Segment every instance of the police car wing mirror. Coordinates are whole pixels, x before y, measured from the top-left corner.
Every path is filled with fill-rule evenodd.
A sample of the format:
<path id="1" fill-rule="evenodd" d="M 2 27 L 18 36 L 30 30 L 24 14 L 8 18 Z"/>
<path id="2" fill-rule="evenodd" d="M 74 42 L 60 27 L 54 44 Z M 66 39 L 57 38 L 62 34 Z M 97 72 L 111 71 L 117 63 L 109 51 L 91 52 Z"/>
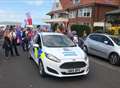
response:
<path id="1" fill-rule="evenodd" d="M 38 49 L 39 45 L 37 44 L 33 44 L 33 47 L 37 47 Z"/>

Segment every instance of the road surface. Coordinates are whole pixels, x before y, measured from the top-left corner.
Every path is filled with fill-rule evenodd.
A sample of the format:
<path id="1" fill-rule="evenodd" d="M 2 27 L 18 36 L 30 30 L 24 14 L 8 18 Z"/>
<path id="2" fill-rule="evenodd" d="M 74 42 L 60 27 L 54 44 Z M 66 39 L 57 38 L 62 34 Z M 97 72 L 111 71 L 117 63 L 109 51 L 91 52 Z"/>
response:
<path id="1" fill-rule="evenodd" d="M 89 75 L 85 76 L 76 77 L 64 78 L 58 78 L 50 76 L 48 76 L 44 78 L 40 77 L 37 66 L 36 65 L 34 62 L 34 61 L 28 59 L 27 57 L 27 53 L 22 51 L 23 50 L 19 49 L 20 55 L 21 56 L 16 56 L 8 58 L 10 59 L 5 59 L 4 54 L 3 56 L 3 51 L 0 47 L 0 88 L 120 88 L 120 68 L 119 66 L 115 66 L 111 65 L 106 61 L 98 57 L 92 56 L 89 55 L 90 63 L 90 70 Z"/>

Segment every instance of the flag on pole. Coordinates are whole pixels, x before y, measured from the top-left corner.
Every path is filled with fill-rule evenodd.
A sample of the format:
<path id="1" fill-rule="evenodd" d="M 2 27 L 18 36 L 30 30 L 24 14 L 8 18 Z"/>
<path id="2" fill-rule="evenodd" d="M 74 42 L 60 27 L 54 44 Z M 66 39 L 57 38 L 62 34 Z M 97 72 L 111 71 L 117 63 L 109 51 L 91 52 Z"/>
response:
<path id="1" fill-rule="evenodd" d="M 27 18 L 26 22 L 27 20 L 27 25 L 32 25 L 32 19 L 30 13 L 28 13 L 30 12 L 26 13 Z"/>

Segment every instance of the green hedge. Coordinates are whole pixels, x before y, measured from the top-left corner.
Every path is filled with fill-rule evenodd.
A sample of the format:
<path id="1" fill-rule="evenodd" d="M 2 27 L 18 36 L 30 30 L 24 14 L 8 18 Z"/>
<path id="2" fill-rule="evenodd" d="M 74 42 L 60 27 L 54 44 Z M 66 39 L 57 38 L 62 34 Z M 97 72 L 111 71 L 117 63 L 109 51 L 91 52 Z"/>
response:
<path id="1" fill-rule="evenodd" d="M 77 35 L 81 37 L 82 36 L 84 36 L 84 32 L 88 35 L 91 31 L 90 27 L 86 25 L 83 25 L 75 24 L 71 26 L 71 31 L 76 31 L 77 33 Z"/>

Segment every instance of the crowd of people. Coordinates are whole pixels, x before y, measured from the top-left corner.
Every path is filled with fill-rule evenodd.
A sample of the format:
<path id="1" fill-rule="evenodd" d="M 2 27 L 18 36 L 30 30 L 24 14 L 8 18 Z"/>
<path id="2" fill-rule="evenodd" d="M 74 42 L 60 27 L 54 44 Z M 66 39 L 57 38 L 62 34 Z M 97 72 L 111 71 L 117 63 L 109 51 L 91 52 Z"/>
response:
<path id="1" fill-rule="evenodd" d="M 4 32 L 4 36 L 3 34 L 4 40 L 3 47 L 6 59 L 7 58 L 8 58 L 11 53 L 11 56 L 15 56 L 13 55 L 19 56 L 20 54 L 18 50 L 18 45 L 22 46 L 23 51 L 28 51 L 28 46 L 29 42 L 31 39 L 33 35 L 33 32 L 31 28 L 23 29 L 25 28 L 17 28 L 14 26 L 7 26 Z"/>
<path id="2" fill-rule="evenodd" d="M 30 27 L 26 28 L 24 28 L 12 26 L 7 26 L 4 32 L 4 36 L 3 34 L 4 40 L 3 47 L 5 56 L 7 59 L 10 55 L 11 53 L 11 56 L 15 56 L 13 55 L 19 56 L 20 54 L 18 50 L 18 46 L 21 46 L 23 50 L 24 51 L 28 51 L 29 43 L 34 35 L 35 35 L 37 31 L 40 32 L 48 32 L 48 30 L 46 26 L 43 30 L 42 28 L 38 26 L 36 30 L 32 30 L 34 29 Z M 81 47 L 83 44 L 83 40 L 79 39 L 78 36 L 77 36 L 75 31 L 71 32 L 72 31 L 64 30 L 64 31 L 60 29 L 58 29 L 54 32 L 62 33 L 68 36 L 74 43 L 79 43 L 77 44 Z"/>

